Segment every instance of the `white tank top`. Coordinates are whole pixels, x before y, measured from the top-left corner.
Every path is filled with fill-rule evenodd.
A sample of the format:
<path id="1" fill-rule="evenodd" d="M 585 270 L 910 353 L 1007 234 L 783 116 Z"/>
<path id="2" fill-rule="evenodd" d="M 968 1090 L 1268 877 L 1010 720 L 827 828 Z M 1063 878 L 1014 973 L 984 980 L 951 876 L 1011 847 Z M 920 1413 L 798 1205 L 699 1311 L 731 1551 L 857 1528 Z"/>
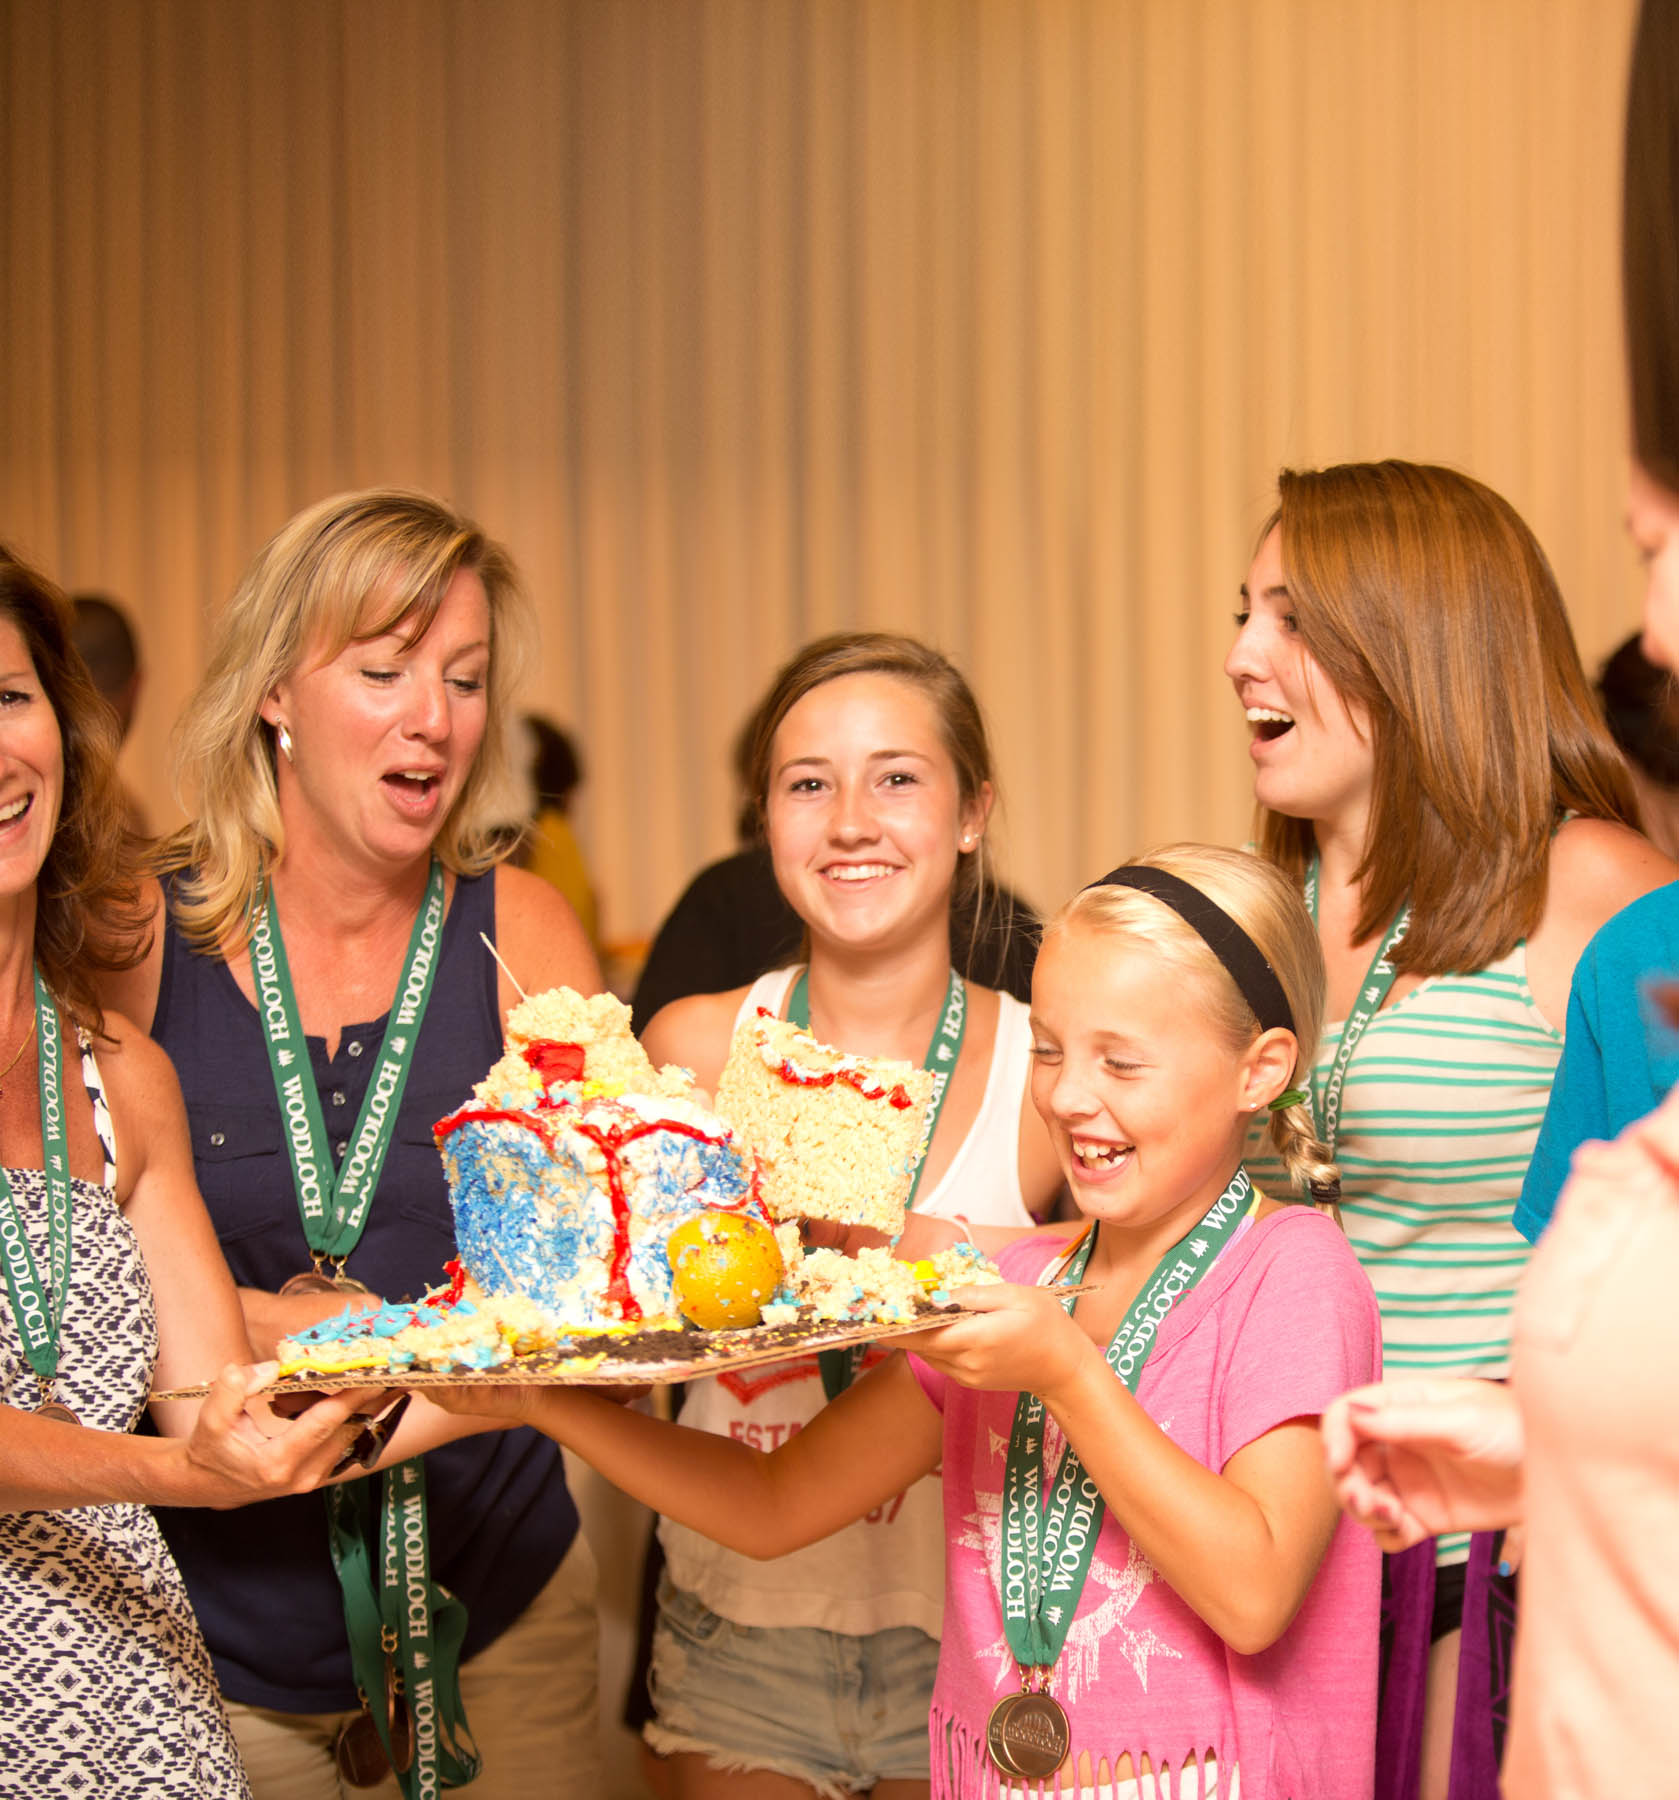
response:
<path id="1" fill-rule="evenodd" d="M 786 1557 L 763 1562 L 739 1555 L 665 1518 L 658 1526 L 671 1579 L 721 1616 L 752 1627 L 815 1627 L 855 1636 L 907 1625 L 938 1637 L 943 1622 L 944 1528 L 939 1478 L 930 1474 L 863 1520 Z M 978 1224 L 1029 1227 L 1033 1221 L 1019 1189 L 1019 1123 L 1031 1045 L 1027 1007 L 1002 993 L 983 1104 L 936 1188 L 916 1198 L 916 1211 Z M 769 1450 L 802 1428 L 825 1403 L 816 1359 L 810 1356 L 706 1379 L 689 1385 L 679 1421 Z M 780 1014 L 797 967 L 762 976 L 745 995 L 736 1023 L 761 1007 Z M 888 1353 L 883 1345 L 871 1352 L 871 1363 Z"/>

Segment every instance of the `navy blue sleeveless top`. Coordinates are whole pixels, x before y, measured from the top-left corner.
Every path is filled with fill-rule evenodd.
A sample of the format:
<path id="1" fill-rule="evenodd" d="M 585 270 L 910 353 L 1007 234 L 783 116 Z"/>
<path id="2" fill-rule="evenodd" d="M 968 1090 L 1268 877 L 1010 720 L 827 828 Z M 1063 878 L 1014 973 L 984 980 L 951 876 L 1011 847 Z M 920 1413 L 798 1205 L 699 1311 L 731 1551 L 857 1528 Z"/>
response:
<path id="1" fill-rule="evenodd" d="M 228 1511 L 159 1508 L 157 1515 L 183 1574 L 227 1698 L 283 1712 L 345 1711 L 358 1705 L 338 1583 L 329 1558 L 324 1500 L 310 1493 Z M 173 1060 L 185 1097 L 198 1181 L 236 1283 L 272 1291 L 310 1265 L 258 1015 L 221 957 L 201 955 L 182 938 L 170 917 L 153 1035 Z M 495 964 L 478 939 L 481 930 L 494 940 L 494 875 L 457 880 L 443 931 L 436 981 L 366 1231 L 348 1263 L 349 1271 L 386 1299 L 412 1298 L 444 1279 L 444 1263 L 455 1254 L 450 1201 L 431 1125 L 461 1104 L 502 1051 Z M 576 1535 L 577 1517 L 556 1445 L 532 1430 L 463 1438 L 426 1455 L 434 1575 L 468 1606 L 467 1658 L 483 1649 L 507 1628 L 548 1580 Z M 332 1060 L 319 1037 L 307 1041 L 335 1156 L 343 1156 L 386 1025 L 384 1018 L 345 1025 Z"/>

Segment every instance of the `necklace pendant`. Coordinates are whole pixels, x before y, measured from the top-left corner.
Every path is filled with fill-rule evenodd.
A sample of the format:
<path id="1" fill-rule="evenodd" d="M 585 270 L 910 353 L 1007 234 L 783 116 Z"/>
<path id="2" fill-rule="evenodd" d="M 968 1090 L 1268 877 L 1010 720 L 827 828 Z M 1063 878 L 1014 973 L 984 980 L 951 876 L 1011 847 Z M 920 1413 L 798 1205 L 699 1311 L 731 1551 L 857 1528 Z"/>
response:
<path id="1" fill-rule="evenodd" d="M 994 1765 L 1004 1773 L 1026 1780 L 1045 1780 L 1064 1764 L 1070 1747 L 1070 1723 L 1063 1707 L 1050 1693 L 1028 1691 L 1005 1696 L 994 1705 L 987 1720 L 986 1739 L 988 1752 Z"/>
<path id="2" fill-rule="evenodd" d="M 288 1278 L 278 1289 L 278 1296 L 283 1297 L 329 1294 L 339 1291 L 338 1285 L 330 1275 L 321 1268 L 317 1267 Z"/>
<path id="3" fill-rule="evenodd" d="M 341 1262 L 327 1266 L 319 1265 L 287 1279 L 277 1290 L 279 1297 L 346 1293 L 353 1294 L 367 1294 L 372 1292 L 366 1285 L 347 1273 Z"/>

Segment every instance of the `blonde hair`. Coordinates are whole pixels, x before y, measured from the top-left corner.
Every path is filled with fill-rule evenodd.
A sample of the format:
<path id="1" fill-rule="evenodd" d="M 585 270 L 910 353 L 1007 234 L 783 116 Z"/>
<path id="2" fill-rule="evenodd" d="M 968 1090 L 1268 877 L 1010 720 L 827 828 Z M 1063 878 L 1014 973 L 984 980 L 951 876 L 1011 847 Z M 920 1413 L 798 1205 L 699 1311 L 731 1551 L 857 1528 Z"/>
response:
<path id="1" fill-rule="evenodd" d="M 1302 642 L 1339 695 L 1365 709 L 1371 724 L 1374 777 L 1355 942 L 1378 935 L 1409 899 L 1412 920 L 1392 959 L 1398 969 L 1427 975 L 1485 967 L 1537 927 L 1545 904 L 1550 839 L 1563 812 L 1637 825 L 1630 777 L 1597 711 L 1554 576 L 1534 535 L 1508 502 L 1483 484 L 1450 468 L 1390 461 L 1281 473 L 1278 508 L 1260 538 L 1278 526 L 1285 583 Z M 1315 843 L 1310 822 L 1260 808 L 1255 835 L 1264 851 L 1299 880 Z"/>
<path id="2" fill-rule="evenodd" d="M 330 661 L 348 645 L 400 631 L 416 642 L 429 629 L 452 581 L 463 569 L 479 576 L 489 602 L 490 640 L 484 740 L 461 791 L 439 829 L 434 852 L 456 874 L 482 874 L 511 848 L 505 822 L 518 814 L 510 698 L 533 632 L 511 558 L 476 525 L 427 495 L 395 490 L 369 490 L 332 497 L 298 514 L 263 546 L 215 623 L 206 673 L 175 727 L 175 788 L 192 821 L 163 843 L 155 860 L 159 872 L 176 872 L 175 909 L 185 936 L 199 948 L 218 949 L 241 928 L 286 845 L 276 790 L 273 734 L 259 711 L 272 687 L 311 656 Z"/>
<path id="3" fill-rule="evenodd" d="M 1315 1060 L 1325 1002 L 1326 975 L 1318 936 L 1298 890 L 1271 862 L 1247 852 L 1196 844 L 1176 844 L 1134 859 L 1126 866 L 1162 869 L 1189 883 L 1215 903 L 1245 931 L 1274 971 L 1292 1012 L 1297 1050 L 1288 1086 L 1307 1088 Z M 1231 975 L 1196 929 L 1163 901 L 1134 888 L 1101 885 L 1085 888 L 1061 907 L 1045 927 L 1044 944 L 1075 926 L 1110 933 L 1146 947 L 1155 958 L 1200 983 L 1207 1003 L 1205 1021 L 1236 1053 L 1246 1049 L 1261 1034 L 1260 1022 Z M 1332 1204 L 1339 1196 L 1339 1177 L 1328 1148 L 1319 1137 L 1309 1098 L 1268 1114 L 1267 1135 L 1294 1188 L 1314 1201 Z"/>

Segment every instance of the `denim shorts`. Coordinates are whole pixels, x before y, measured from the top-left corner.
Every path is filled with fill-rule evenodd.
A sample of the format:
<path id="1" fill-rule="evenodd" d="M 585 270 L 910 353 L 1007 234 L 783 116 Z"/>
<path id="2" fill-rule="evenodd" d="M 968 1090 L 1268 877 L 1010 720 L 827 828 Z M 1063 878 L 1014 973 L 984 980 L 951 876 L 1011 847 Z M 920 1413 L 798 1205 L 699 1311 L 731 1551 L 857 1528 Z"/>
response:
<path id="1" fill-rule="evenodd" d="M 708 1610 L 698 1599 L 661 1577 L 650 1677 L 655 1719 L 644 1728 L 647 1742 L 657 1753 L 701 1753 L 720 1771 L 772 1770 L 805 1782 L 835 1800 L 885 1779 L 929 1780 L 928 1720 L 938 1655 L 938 1641 L 910 1626 L 857 1637 L 813 1628 L 763 1628 L 738 1625 Z"/>

